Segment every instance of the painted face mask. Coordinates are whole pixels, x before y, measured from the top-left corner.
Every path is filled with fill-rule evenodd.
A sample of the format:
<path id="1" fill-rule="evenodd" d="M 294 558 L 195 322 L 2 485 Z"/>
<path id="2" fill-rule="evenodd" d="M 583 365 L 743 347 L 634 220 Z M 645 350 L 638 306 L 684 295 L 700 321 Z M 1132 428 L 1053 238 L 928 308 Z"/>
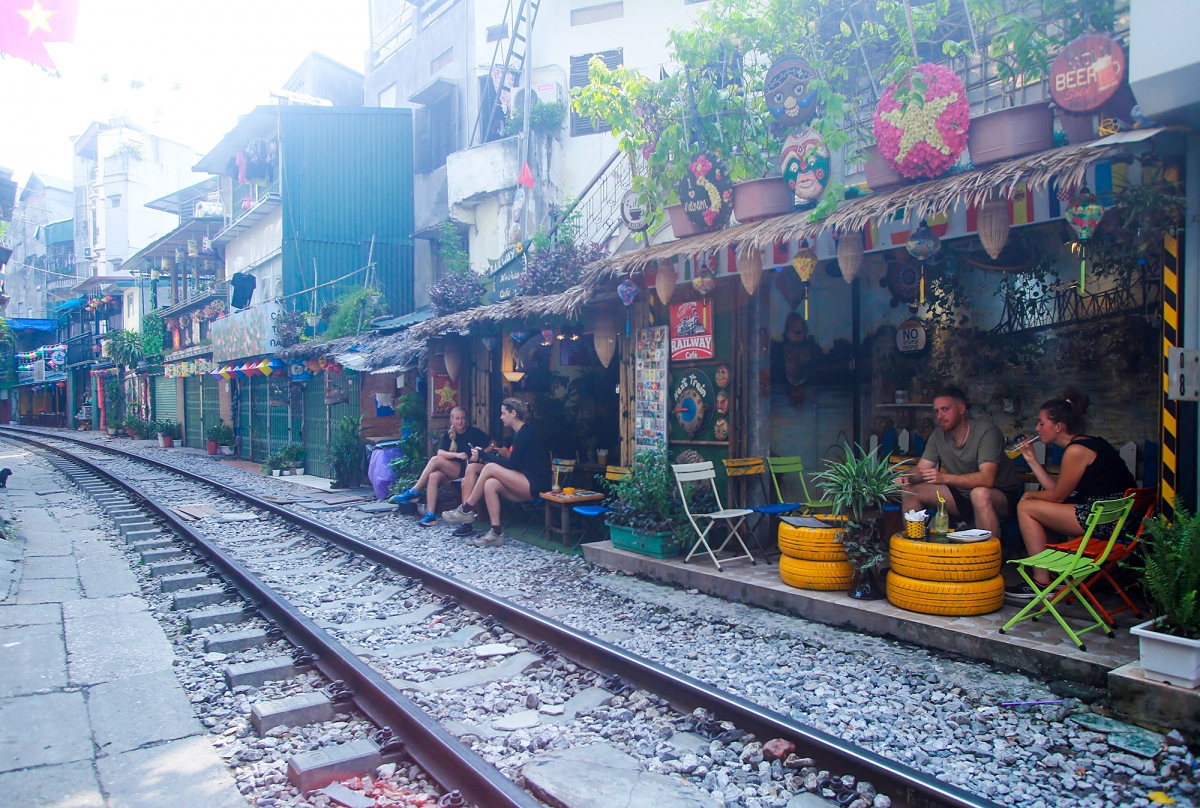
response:
<path id="1" fill-rule="evenodd" d="M 776 121 L 788 128 L 796 129 L 805 126 L 812 118 L 816 110 L 817 92 L 809 89 L 808 84 L 815 74 L 807 62 L 795 56 L 783 56 L 773 64 L 765 79 L 765 98 L 769 112 Z"/>

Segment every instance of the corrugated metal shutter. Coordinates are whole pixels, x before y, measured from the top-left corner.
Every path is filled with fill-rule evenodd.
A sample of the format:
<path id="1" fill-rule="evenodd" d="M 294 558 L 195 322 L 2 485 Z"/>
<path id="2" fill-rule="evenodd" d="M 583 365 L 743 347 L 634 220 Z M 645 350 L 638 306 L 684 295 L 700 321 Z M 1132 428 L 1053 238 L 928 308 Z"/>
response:
<path id="1" fill-rule="evenodd" d="M 238 399 L 239 403 L 238 424 L 239 437 L 241 438 L 240 445 L 239 458 L 246 461 L 251 459 L 252 411 L 251 402 L 251 385 L 249 379 L 238 379 Z"/>
<path id="2" fill-rule="evenodd" d="M 314 374 L 312 378 L 305 383 L 304 398 L 304 440 L 306 448 L 306 469 L 309 474 L 326 477 L 331 476 L 328 460 L 328 441 L 326 431 L 326 406 L 324 402 L 324 374 Z"/>
<path id="3" fill-rule="evenodd" d="M 289 413 L 287 405 L 289 380 L 285 377 L 273 377 L 266 379 L 269 399 L 269 442 L 271 454 L 276 452 L 289 442 Z"/>
<path id="4" fill-rule="evenodd" d="M 177 422 L 178 418 L 177 408 L 178 404 L 177 379 L 159 376 L 154 378 L 154 420 Z"/>
<path id="5" fill-rule="evenodd" d="M 600 56 L 611 71 L 623 63 L 623 49 L 617 49 L 602 52 L 570 57 L 570 74 L 569 78 L 570 88 L 580 88 L 589 85 L 589 63 L 594 56 Z M 606 131 L 603 124 L 598 128 L 591 119 L 580 117 L 572 107 L 571 116 L 571 137 L 596 134 L 602 131 Z"/>
<path id="6" fill-rule="evenodd" d="M 192 376 L 184 378 L 185 413 L 185 445 L 192 448 L 201 448 L 203 444 L 203 433 L 200 377 Z"/>
<path id="7" fill-rule="evenodd" d="M 220 415 L 219 380 L 209 376 L 202 376 L 202 400 L 203 438 L 209 429 L 221 422 Z"/>
<path id="8" fill-rule="evenodd" d="M 268 380 L 261 377 L 250 378 L 251 402 L 251 461 L 264 462 L 270 454 L 269 423 Z"/>

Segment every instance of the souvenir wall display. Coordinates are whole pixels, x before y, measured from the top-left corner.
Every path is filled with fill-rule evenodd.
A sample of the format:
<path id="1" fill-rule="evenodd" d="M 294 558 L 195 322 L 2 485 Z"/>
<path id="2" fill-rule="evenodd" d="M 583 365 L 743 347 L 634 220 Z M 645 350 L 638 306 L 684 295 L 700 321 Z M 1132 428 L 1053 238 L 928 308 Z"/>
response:
<path id="1" fill-rule="evenodd" d="M 715 388 L 705 373 L 699 370 L 692 370 L 683 374 L 675 384 L 673 392 L 673 410 L 678 424 L 690 439 L 702 432 L 707 425 L 715 407 Z"/>
<path id="2" fill-rule="evenodd" d="M 922 63 L 913 69 L 899 86 L 891 85 L 884 92 L 874 113 L 874 133 L 880 156 L 894 169 L 907 179 L 937 178 L 951 168 L 966 147 L 969 122 L 969 108 L 964 87 L 957 75 L 947 68 L 929 63 Z"/>
<path id="3" fill-rule="evenodd" d="M 811 128 L 806 128 L 801 131 L 791 134 L 784 140 L 781 159 L 782 174 L 789 187 L 794 191 L 796 200 L 800 203 L 807 203 L 818 199 L 824 191 L 829 181 L 830 169 L 830 152 L 820 135 Z"/>
<path id="4" fill-rule="evenodd" d="M 688 218 L 693 224 L 706 230 L 715 230 L 724 227 L 728 222 L 732 213 L 732 183 L 724 163 L 715 154 L 703 152 L 691 158 L 686 175 L 677 186 L 678 197 Z"/>
<path id="5" fill-rule="evenodd" d="M 793 55 L 784 55 L 775 61 L 767 72 L 764 82 L 764 95 L 768 110 L 774 120 L 788 128 L 795 129 L 805 126 L 815 114 L 817 103 L 817 91 L 809 89 L 809 84 L 816 76 L 815 72 L 805 60 Z"/>
<path id="6" fill-rule="evenodd" d="M 635 356 L 635 389 L 634 394 L 635 424 L 634 443 L 637 451 L 662 447 L 667 441 L 668 414 L 667 409 L 668 367 L 668 329 L 666 326 L 638 329 Z"/>

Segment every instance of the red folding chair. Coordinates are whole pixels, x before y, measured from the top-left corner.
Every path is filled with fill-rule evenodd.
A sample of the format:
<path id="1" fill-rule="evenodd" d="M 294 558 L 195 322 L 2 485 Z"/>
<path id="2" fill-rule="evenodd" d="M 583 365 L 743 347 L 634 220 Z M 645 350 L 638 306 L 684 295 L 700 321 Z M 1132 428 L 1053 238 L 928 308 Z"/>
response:
<path id="1" fill-rule="evenodd" d="M 1158 488 L 1132 488 L 1123 493 L 1125 497 L 1134 496 L 1131 513 L 1145 512 L 1136 531 L 1128 541 L 1118 541 L 1113 547 L 1103 567 L 1086 581 L 1077 584 L 1078 589 L 1084 594 L 1109 625 L 1115 625 L 1113 615 L 1128 609 L 1138 618 L 1142 616 L 1141 612 L 1113 577 L 1111 573 L 1120 562 L 1134 551 L 1145 528 L 1145 521 L 1153 515 L 1158 503 Z M 1105 580 L 1124 603 L 1111 611 L 1105 609 L 1091 591 L 1091 587 Z M 1048 544 L 1046 548 L 1071 553 L 1077 551 L 1082 538 L 1076 538 L 1069 541 L 1055 544 Z M 1093 559 L 1104 549 L 1104 542 L 1097 542 L 1085 551 L 1084 556 Z"/>

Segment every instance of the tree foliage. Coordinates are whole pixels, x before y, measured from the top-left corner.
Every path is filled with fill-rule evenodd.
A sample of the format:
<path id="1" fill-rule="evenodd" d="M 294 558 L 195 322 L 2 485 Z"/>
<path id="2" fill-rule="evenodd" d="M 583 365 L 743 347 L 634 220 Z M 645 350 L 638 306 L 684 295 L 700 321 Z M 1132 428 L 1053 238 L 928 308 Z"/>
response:
<path id="1" fill-rule="evenodd" d="M 485 289 L 479 277 L 471 270 L 468 253 L 463 249 L 461 237 L 453 224 L 445 222 L 440 232 L 438 242 L 438 254 L 442 264 L 442 276 L 428 287 L 430 305 L 435 315 L 440 316 L 466 310 L 479 305 Z"/>

